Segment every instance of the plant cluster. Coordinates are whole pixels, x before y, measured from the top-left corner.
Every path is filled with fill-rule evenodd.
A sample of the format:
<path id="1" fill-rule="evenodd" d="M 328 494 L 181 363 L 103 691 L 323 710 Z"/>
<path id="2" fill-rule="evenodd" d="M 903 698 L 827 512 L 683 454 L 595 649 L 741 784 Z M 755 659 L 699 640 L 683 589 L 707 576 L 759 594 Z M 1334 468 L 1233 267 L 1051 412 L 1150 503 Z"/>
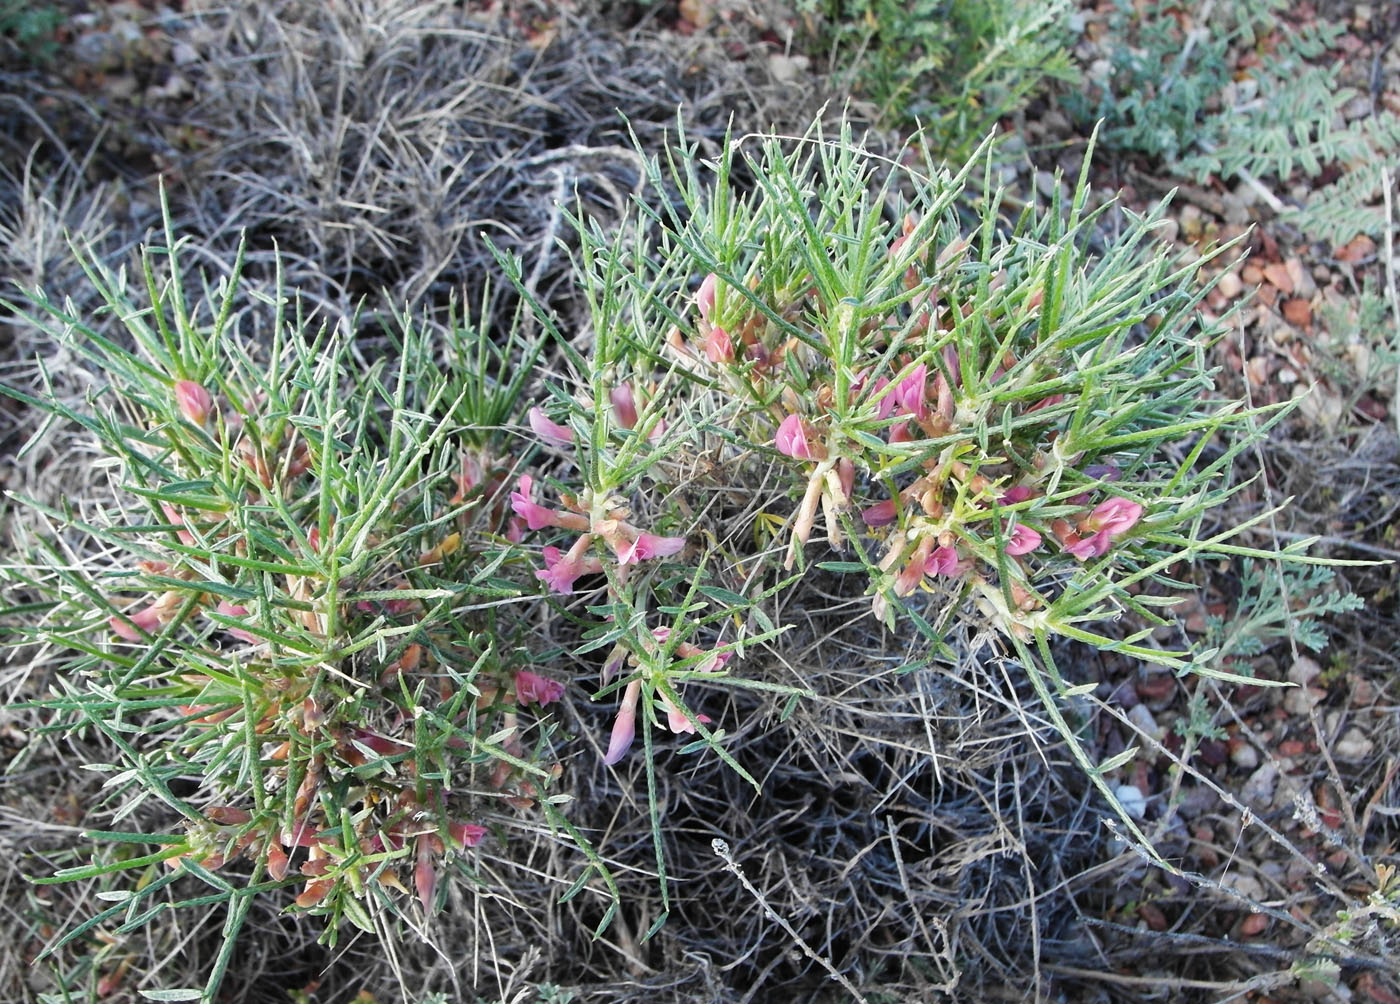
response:
<path id="1" fill-rule="evenodd" d="M 1165 1 L 1143 5 L 1119 0 L 1109 17 L 1099 48 L 1106 56 L 1087 73 L 1085 89 L 1063 93 L 1061 101 L 1082 123 L 1105 122 L 1101 137 L 1107 146 L 1162 159 L 1173 171 L 1203 183 L 1211 177 L 1285 183 L 1296 173 L 1311 180 L 1335 173 L 1304 205 L 1289 207 L 1271 195 L 1283 216 L 1310 236 L 1342 245 L 1359 233 L 1379 234 L 1387 226 L 1380 200 L 1384 169 L 1400 146 L 1400 120 L 1391 112 L 1372 108 L 1366 115 L 1353 114 L 1351 105 L 1366 96 L 1360 89 L 1343 85 L 1335 47 L 1345 28 L 1324 18 L 1286 26 L 1279 16 L 1290 6 L 1282 0 L 1261 0 L 1217 5 L 1210 0 L 1186 7 Z"/>
<path id="2" fill-rule="evenodd" d="M 180 245 L 167 229 L 168 244 L 145 251 L 138 294 L 121 275 L 85 262 L 107 309 L 124 319 L 128 341 L 109 340 L 40 294 L 31 320 L 102 369 L 109 382 L 90 412 L 45 404 L 88 429 L 120 461 L 128 505 L 89 524 L 70 511 L 47 510 L 51 520 L 105 548 L 87 569 L 70 566 L 56 541 L 39 542 L 39 565 L 7 569 L 12 584 L 39 597 L 40 626 L 18 633 L 63 645 L 75 654 L 46 707 L 52 732 L 100 732 L 125 759 L 90 768 L 106 773 L 113 823 L 150 819 L 147 801 L 160 801 L 183 824 L 169 832 L 105 831 L 92 836 L 120 847 L 154 848 L 58 872 L 57 881 L 160 866 L 96 918 L 124 929 L 146 922 L 158 895 L 181 875 L 194 874 L 213 891 L 178 905 L 229 902 L 229 945 L 252 896 L 278 885 L 296 885 L 295 909 L 326 915 L 332 941 L 342 919 L 373 932 L 378 914 L 410 896 L 427 915 L 438 909 L 443 868 L 467 868 L 467 851 L 532 807 L 556 819 L 552 705 L 564 695 L 564 684 L 536 665 L 515 621 L 502 613 L 521 591 L 509 573 L 520 531 L 500 491 L 510 468 L 503 429 L 540 346 L 492 337 L 468 318 L 438 333 L 405 316 L 391 345 L 397 368 L 357 365 L 348 330 L 315 329 L 284 295 L 253 298 L 273 312 L 270 343 L 245 338 L 239 259 L 200 305 L 188 306 L 181 292 Z M 220 873 L 239 857 L 252 863 L 237 886 Z M 433 364 L 434 350 L 454 360 L 446 371 Z M 184 778 L 197 778 L 193 794 L 175 793 Z"/>
<path id="3" fill-rule="evenodd" d="M 1194 273 L 1152 242 L 1164 205 L 1103 244 L 1083 177 L 1069 203 L 1008 213 L 996 193 L 968 205 L 967 178 L 990 163 L 982 149 L 958 171 L 896 167 L 864 152 L 850 134 L 729 141 L 713 163 L 685 144 L 645 169 L 648 194 L 614 234 L 578 216 L 575 267 L 591 323 L 571 336 L 531 299 L 519 260 L 500 259 L 552 345 L 462 322 L 438 333 L 403 316 L 386 343 L 397 366 L 363 363 L 355 346 L 388 318 L 317 330 L 284 294 L 240 290 L 241 256 L 195 309 L 185 302 L 176 238 L 146 252 L 138 287 L 92 264 L 88 275 L 131 339 L 117 343 L 36 291 L 29 320 L 106 372 L 110 383 L 86 411 L 27 397 L 86 427 L 118 461 L 131 508 L 94 520 L 51 509 L 52 520 L 108 549 L 97 574 L 48 541 L 39 567 L 11 571 L 43 619 L 27 636 L 74 653 L 46 707 L 53 731 L 97 730 L 123 755 L 104 770 L 117 821 L 154 822 L 177 832 L 103 831 L 99 839 L 156 850 L 68 869 L 57 880 L 158 867 L 94 919 L 136 929 L 156 912 L 153 897 L 187 874 L 211 888 L 183 905 L 228 902 L 230 943 L 253 895 L 292 885 L 295 908 L 374 930 L 415 903 L 428 915 L 441 903 L 443 869 L 473 874 L 471 847 L 507 836 L 525 811 L 571 836 L 589 862 L 565 896 L 591 885 L 618 906 L 617 889 L 599 852 L 568 820 L 564 750 L 591 747 L 607 767 L 642 761 L 663 907 L 647 935 L 666 921 L 669 898 L 656 772 L 662 734 L 689 736 L 680 753 L 712 752 L 756 788 L 767 766 L 740 763 L 725 738 L 743 728 L 712 695 L 743 687 L 782 702 L 779 723 L 808 690 L 798 670 L 766 671 L 756 655 L 780 645 L 782 601 L 804 589 L 858 595 L 911 664 L 944 649 L 955 625 L 1002 639 L 1075 759 L 1134 836 L 1146 842 L 1106 781 L 1135 751 L 1097 763 L 1065 715 L 1064 704 L 1086 692 L 1056 665 L 1054 644 L 1065 639 L 1203 676 L 1240 680 L 1202 651 L 1165 651 L 1150 636 L 1184 586 L 1180 570 L 1206 555 L 1272 556 L 1232 539 L 1268 514 L 1208 535 L 1205 517 L 1233 496 L 1230 467 L 1268 413 L 1215 397 Z M 553 705 L 585 682 L 612 722 L 571 741 L 553 716 Z M 535 630 L 543 618 L 562 620 L 572 640 L 546 649 Z M 258 311 L 271 313 L 270 336 L 250 337 Z M 229 957 L 225 953 L 203 994 L 212 996 Z M 756 182 L 740 192 L 737 167 Z"/>
<path id="4" fill-rule="evenodd" d="M 12 47 L 18 50 L 24 59 L 32 63 L 46 63 L 53 55 L 57 47 L 53 37 L 66 20 L 64 11 L 57 5 L 33 2 L 29 0 L 0 0 L 0 38 L 7 49 Z"/>
<path id="5" fill-rule="evenodd" d="M 797 6 L 818 51 L 827 53 L 849 92 L 875 105 L 884 121 L 906 128 L 919 127 L 923 141 L 940 157 L 961 164 L 979 140 L 1005 116 L 1016 112 L 1052 81 L 1071 82 L 1077 77 L 1067 53 L 1069 0 L 1039 3 L 1022 0 L 915 0 L 800 0 Z"/>

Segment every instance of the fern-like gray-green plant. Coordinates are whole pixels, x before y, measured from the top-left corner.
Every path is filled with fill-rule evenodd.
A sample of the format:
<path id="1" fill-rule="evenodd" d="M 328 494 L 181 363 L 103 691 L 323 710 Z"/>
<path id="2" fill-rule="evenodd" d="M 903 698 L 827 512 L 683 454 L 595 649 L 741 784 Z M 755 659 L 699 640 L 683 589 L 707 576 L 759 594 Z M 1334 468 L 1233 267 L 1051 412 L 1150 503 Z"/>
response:
<path id="1" fill-rule="evenodd" d="M 1400 119 L 1388 111 L 1347 120 L 1346 110 L 1362 93 L 1340 84 L 1340 63 L 1327 61 L 1344 28 L 1323 20 L 1300 26 L 1280 26 L 1279 15 L 1289 6 L 1281 0 L 1244 0 L 1227 4 L 1204 0 L 1188 11 L 1191 30 L 1181 28 L 1179 4 L 1157 3 L 1143 7 L 1121 0 L 1108 21 L 1108 65 L 1082 94 L 1065 94 L 1065 107 L 1084 122 L 1104 119 L 1103 144 L 1160 158 L 1175 172 L 1201 182 L 1213 177 L 1254 181 L 1285 219 L 1312 237 L 1342 244 L 1360 233 L 1379 234 L 1387 224 L 1380 201 L 1383 168 L 1400 150 Z M 1337 180 L 1315 189 L 1305 205 L 1290 207 L 1276 190 L 1296 175 L 1315 180 L 1333 166 L 1342 169 Z M 1252 45 L 1260 57 L 1245 79 L 1235 79 L 1234 50 Z"/>

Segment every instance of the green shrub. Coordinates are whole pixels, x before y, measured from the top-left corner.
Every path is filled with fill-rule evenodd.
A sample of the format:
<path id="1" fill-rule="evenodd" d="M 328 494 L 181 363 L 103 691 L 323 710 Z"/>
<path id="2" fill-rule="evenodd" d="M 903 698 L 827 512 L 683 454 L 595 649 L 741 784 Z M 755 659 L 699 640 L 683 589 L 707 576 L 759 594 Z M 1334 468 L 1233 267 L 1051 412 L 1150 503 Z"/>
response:
<path id="1" fill-rule="evenodd" d="M 53 36 L 65 19 L 63 11 L 55 5 L 44 3 L 35 3 L 30 0 L 0 0 L 0 36 L 15 46 L 24 58 L 32 62 L 40 62 L 51 57 L 57 47 Z"/>
<path id="2" fill-rule="evenodd" d="M 756 723 L 725 721 L 721 697 L 740 688 L 769 697 L 775 729 L 809 690 L 800 668 L 780 656 L 789 604 L 840 605 L 833 636 L 863 607 L 909 672 L 946 652 L 955 633 L 999 638 L 1082 770 L 1148 853 L 1153 852 L 1109 784 L 1136 749 L 1098 763 L 1064 710 L 1093 686 L 1061 671 L 1056 647 L 1067 640 L 1212 679 L 1239 680 L 1204 651 L 1166 651 L 1148 637 L 1182 589 L 1178 568 L 1209 556 L 1304 558 L 1302 542 L 1278 555 L 1233 540 L 1270 514 L 1206 531 L 1232 496 L 1231 462 L 1281 412 L 1217 398 L 1204 348 L 1222 329 L 1201 326 L 1196 271 L 1154 244 L 1166 204 L 1105 240 L 1082 177 L 1071 201 L 1006 217 L 995 194 L 980 203 L 970 231 L 961 214 L 968 177 L 988 170 L 985 147 L 959 170 L 885 168 L 850 139 L 814 131 L 794 142 L 748 137 L 703 163 L 682 137 L 664 166 L 649 160 L 635 218 L 612 235 L 577 217 L 576 271 L 590 314 L 576 337 L 538 310 L 554 348 L 461 321 L 439 332 L 408 317 L 314 327 L 283 291 L 240 290 L 241 259 L 188 305 L 177 240 L 147 250 L 137 286 L 89 262 L 89 277 L 125 330 L 121 344 L 37 291 L 28 319 L 108 377 L 87 410 L 8 391 L 84 427 L 117 462 L 120 501 L 94 518 L 47 508 L 66 539 L 36 541 L 33 561 L 6 570 L 29 618 L 17 635 L 70 653 L 44 708 L 53 733 L 100 735 L 114 752 L 105 789 L 114 829 L 91 834 L 106 850 L 42 882 L 128 874 L 106 907 L 54 946 L 104 924 L 132 932 L 170 906 L 228 905 L 224 947 L 203 988 L 169 992 L 213 1000 L 250 902 L 283 886 L 298 892 L 289 909 L 323 916 L 330 941 L 345 922 L 388 937 L 392 918 L 430 916 L 443 900 L 442 874 L 480 883 L 472 845 L 507 835 L 523 811 L 573 839 L 585 861 L 564 899 L 585 892 L 617 910 L 619 891 L 601 857 L 567 818 L 565 745 L 644 772 L 662 907 L 647 937 L 665 923 L 670 903 L 657 777 L 661 737 L 674 734 L 681 755 L 715 755 L 757 789 L 773 765 L 744 762 L 728 737 Z M 546 707 L 570 691 L 589 693 L 612 724 L 571 739 Z M 389 339 L 390 358 L 367 364 L 354 347 L 367 330 Z M 540 640 L 544 620 L 567 626 L 561 643 Z M 758 187 L 740 195 L 730 176 L 741 165 Z M 251 338 L 250 311 L 266 320 L 263 342 Z M 502 260 L 527 299 L 519 261 Z"/>
<path id="3" fill-rule="evenodd" d="M 875 104 L 885 122 L 903 128 L 922 126 L 924 142 L 939 156 L 960 164 L 1002 117 L 1014 112 L 1049 82 L 1076 79 L 1067 51 L 1069 0 L 1041 3 L 1019 0 L 808 0 L 799 4 L 818 46 L 832 61 L 838 81 L 855 96 Z"/>
<path id="4" fill-rule="evenodd" d="M 1344 243 L 1360 232 L 1379 234 L 1387 224 L 1379 202 L 1383 169 L 1400 149 L 1400 119 L 1388 111 L 1349 119 L 1342 113 L 1362 92 L 1339 84 L 1340 64 L 1324 62 L 1344 29 L 1321 18 L 1303 26 L 1283 26 L 1278 16 L 1290 7 L 1284 0 L 1252 0 L 1228 4 L 1200 3 L 1187 11 L 1184 29 L 1181 5 L 1164 1 L 1145 5 L 1118 0 L 1105 28 L 1103 73 L 1085 73 L 1086 88 L 1064 92 L 1061 101 L 1086 127 L 1101 119 L 1104 145 L 1161 159 L 1172 171 L 1204 183 L 1210 177 L 1285 185 L 1297 174 L 1312 180 L 1331 167 L 1341 167 L 1341 177 L 1313 192 L 1306 205 L 1287 208 L 1278 193 L 1269 195 L 1286 219 L 1314 238 Z M 1245 72 L 1236 71 L 1235 57 L 1250 50 L 1256 57 Z"/>

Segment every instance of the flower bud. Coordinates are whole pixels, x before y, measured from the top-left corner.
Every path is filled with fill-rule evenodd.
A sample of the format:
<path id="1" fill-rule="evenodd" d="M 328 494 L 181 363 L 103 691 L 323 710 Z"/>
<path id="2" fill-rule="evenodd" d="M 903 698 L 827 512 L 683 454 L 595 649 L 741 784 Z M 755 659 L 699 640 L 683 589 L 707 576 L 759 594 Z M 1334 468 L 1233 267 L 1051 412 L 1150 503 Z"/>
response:
<path id="1" fill-rule="evenodd" d="M 197 426 L 204 426 L 213 407 L 213 399 L 209 392 L 201 385 L 192 381 L 182 380 L 175 383 L 175 397 L 177 405 L 184 417 Z"/>

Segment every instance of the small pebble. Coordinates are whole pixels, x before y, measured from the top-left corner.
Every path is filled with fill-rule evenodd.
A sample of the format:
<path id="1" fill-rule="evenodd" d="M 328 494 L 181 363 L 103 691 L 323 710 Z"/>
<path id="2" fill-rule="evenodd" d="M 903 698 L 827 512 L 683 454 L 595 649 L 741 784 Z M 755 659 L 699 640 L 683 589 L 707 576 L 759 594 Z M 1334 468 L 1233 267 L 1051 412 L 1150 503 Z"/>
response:
<path id="1" fill-rule="evenodd" d="M 1294 661 L 1288 672 L 1288 681 L 1304 688 L 1320 675 L 1322 671 L 1320 665 L 1314 660 L 1306 656 L 1301 656 Z"/>
<path id="2" fill-rule="evenodd" d="M 1235 272 L 1226 272 L 1220 278 L 1216 288 L 1226 297 L 1232 299 L 1240 295 L 1243 290 L 1243 282 Z"/>
<path id="3" fill-rule="evenodd" d="M 1237 874 L 1221 883 L 1225 885 L 1251 901 L 1258 902 L 1264 898 L 1264 889 L 1260 881 L 1251 874 Z"/>
<path id="4" fill-rule="evenodd" d="M 1373 742 L 1362 733 L 1360 729 L 1354 727 L 1349 729 L 1339 738 L 1334 747 L 1333 754 L 1337 759 L 1349 761 L 1360 761 L 1366 759 L 1371 753 L 1374 747 Z"/>
<path id="5" fill-rule="evenodd" d="M 1232 763 L 1238 768 L 1252 770 L 1258 766 L 1259 760 L 1258 753 L 1252 744 L 1244 740 L 1231 740 L 1230 758 Z"/>
<path id="6" fill-rule="evenodd" d="M 1241 798 L 1246 804 L 1260 808 L 1267 807 L 1272 801 L 1277 778 L 1277 770 L 1271 764 L 1264 764 L 1256 769 L 1244 783 L 1240 791 Z"/>
<path id="7" fill-rule="evenodd" d="M 1270 918 L 1266 913 L 1252 913 L 1240 923 L 1239 933 L 1241 938 L 1253 938 L 1262 933 L 1268 926 Z"/>
<path id="8" fill-rule="evenodd" d="M 1288 713 L 1302 717 L 1308 716 L 1314 706 L 1326 696 L 1325 691 L 1316 688 L 1304 687 L 1298 687 L 1290 690 L 1284 698 L 1284 708 Z"/>
<path id="9" fill-rule="evenodd" d="M 1114 789 L 1114 794 L 1127 814 L 1135 820 L 1141 820 L 1145 814 L 1147 802 L 1143 793 L 1135 785 L 1120 785 Z"/>
<path id="10" fill-rule="evenodd" d="M 1156 739 L 1161 739 L 1163 731 L 1158 725 L 1151 711 L 1146 705 L 1138 704 L 1129 710 L 1127 716 L 1130 722 L 1142 733 Z"/>

